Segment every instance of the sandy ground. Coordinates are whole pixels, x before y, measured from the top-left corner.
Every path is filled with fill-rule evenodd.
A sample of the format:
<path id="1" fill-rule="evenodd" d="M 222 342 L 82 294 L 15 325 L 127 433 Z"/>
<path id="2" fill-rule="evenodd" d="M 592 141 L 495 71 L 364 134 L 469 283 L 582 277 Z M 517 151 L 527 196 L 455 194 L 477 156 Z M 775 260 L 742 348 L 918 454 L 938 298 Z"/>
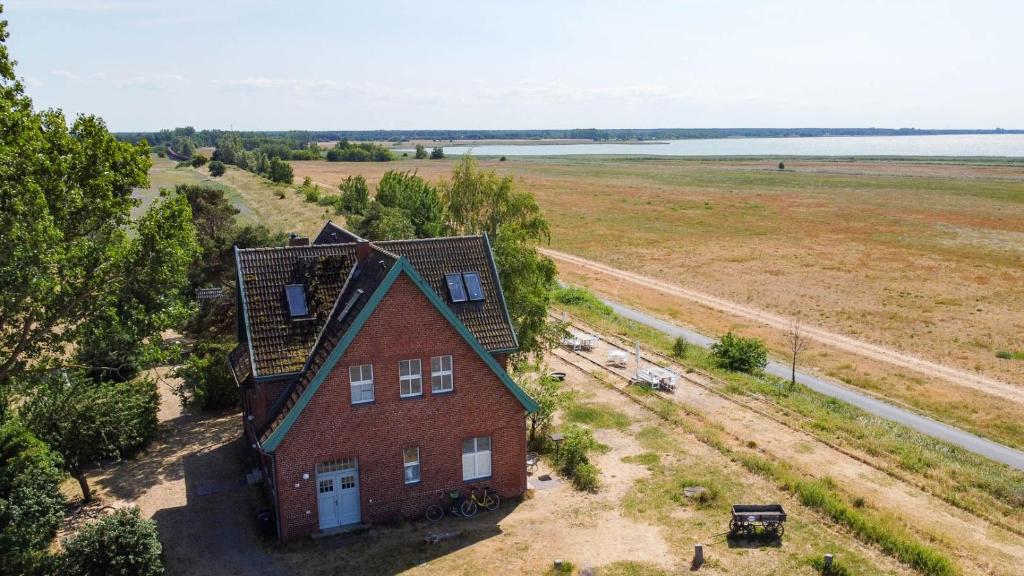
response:
<path id="1" fill-rule="evenodd" d="M 682 379 L 672 399 L 691 409 L 697 410 L 707 418 L 719 424 L 730 434 L 737 446 L 752 441 L 773 460 L 788 462 L 811 476 L 828 476 L 849 493 L 865 498 L 871 508 L 897 512 L 911 528 L 956 554 L 959 563 L 971 574 L 1018 574 L 1020 565 L 1024 565 L 1024 538 L 998 527 L 953 506 L 912 485 L 902 482 L 862 461 L 817 440 L 813 436 L 781 424 L 701 387 L 695 381 L 711 387 L 713 383 L 692 372 Z M 615 347 L 602 340 L 592 351 L 579 354 L 603 365 L 608 352 Z M 605 366 L 607 372 L 628 378 L 631 370 Z M 572 362 L 574 354 L 559 350 L 558 355 Z M 685 369 L 675 365 L 677 374 L 685 374 Z M 626 383 L 619 378 L 615 384 L 622 386 Z M 772 410 L 769 406 L 762 404 L 759 409 Z"/>

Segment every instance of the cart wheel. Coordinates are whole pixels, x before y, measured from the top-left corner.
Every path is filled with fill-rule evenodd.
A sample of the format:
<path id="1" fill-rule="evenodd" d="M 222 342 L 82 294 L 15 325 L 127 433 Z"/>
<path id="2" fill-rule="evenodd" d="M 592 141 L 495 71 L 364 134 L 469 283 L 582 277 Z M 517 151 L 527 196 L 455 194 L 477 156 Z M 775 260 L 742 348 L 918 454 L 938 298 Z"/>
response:
<path id="1" fill-rule="evenodd" d="M 747 537 L 751 537 L 755 536 L 756 532 L 756 525 L 748 523 L 743 526 L 744 532 Z"/>
<path id="2" fill-rule="evenodd" d="M 777 526 L 776 533 L 777 537 L 781 538 L 783 535 L 785 530 L 784 525 L 785 524 L 779 523 Z"/>
<path id="3" fill-rule="evenodd" d="M 739 527 L 735 519 L 731 519 L 729 523 L 729 529 L 730 533 L 735 533 L 738 531 Z"/>

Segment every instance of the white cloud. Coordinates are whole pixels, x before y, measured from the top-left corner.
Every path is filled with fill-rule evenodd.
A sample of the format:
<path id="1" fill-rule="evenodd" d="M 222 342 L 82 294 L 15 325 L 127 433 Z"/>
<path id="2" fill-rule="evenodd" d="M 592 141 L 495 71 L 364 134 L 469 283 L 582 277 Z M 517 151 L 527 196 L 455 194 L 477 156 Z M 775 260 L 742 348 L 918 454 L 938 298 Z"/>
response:
<path id="1" fill-rule="evenodd" d="M 58 69 L 54 70 L 50 70 L 50 74 L 54 76 L 68 80 L 80 80 L 82 77 L 79 75 L 70 71 L 62 69 Z"/>

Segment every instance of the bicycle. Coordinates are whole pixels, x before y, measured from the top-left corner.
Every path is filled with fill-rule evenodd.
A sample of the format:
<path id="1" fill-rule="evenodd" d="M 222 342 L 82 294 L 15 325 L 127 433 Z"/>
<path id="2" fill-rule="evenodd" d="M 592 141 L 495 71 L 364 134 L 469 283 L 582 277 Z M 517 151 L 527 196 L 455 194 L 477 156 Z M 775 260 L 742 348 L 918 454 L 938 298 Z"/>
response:
<path id="1" fill-rule="evenodd" d="M 482 491 L 482 496 L 478 498 L 475 486 L 471 491 L 469 498 L 464 499 L 459 510 L 464 517 L 471 517 L 475 515 L 479 508 L 483 508 L 488 511 L 494 511 L 500 506 L 500 496 L 489 488 L 485 486 Z"/>
<path id="2" fill-rule="evenodd" d="M 448 493 L 442 496 L 440 503 L 435 503 L 428 506 L 425 514 L 427 519 L 432 522 L 438 522 L 443 518 L 446 512 L 454 516 L 462 516 L 461 508 L 467 500 L 461 496 L 460 492 L 456 490 Z"/>

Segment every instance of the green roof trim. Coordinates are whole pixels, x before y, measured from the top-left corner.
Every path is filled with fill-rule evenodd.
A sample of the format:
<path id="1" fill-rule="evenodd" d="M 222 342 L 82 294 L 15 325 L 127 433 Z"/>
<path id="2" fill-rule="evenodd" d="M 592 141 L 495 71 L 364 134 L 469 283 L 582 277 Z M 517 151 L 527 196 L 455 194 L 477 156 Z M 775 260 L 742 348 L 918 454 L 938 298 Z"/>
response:
<path id="1" fill-rule="evenodd" d="M 537 403 L 524 392 L 489 353 L 411 265 L 404 256 L 397 260 L 341 339 L 281 423 L 262 444 L 261 448 L 266 452 L 274 452 L 345 351 L 349 347 L 402 272 L 406 273 L 413 282 L 428 299 L 470 345 L 519 401 L 527 412 L 535 412 L 538 408 Z"/>

